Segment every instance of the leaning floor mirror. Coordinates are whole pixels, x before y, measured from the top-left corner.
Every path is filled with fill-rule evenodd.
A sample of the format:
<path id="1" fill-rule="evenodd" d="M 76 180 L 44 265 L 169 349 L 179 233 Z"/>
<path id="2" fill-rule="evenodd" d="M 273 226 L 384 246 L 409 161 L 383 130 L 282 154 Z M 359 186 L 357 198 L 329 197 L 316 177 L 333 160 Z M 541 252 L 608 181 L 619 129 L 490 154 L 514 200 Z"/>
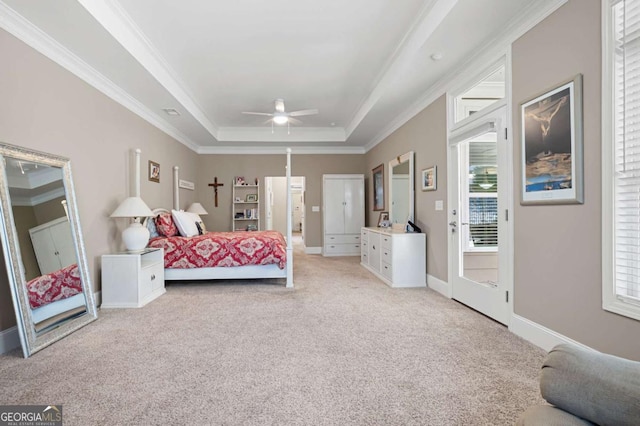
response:
<path id="1" fill-rule="evenodd" d="M 81 327 L 97 319 L 97 314 L 81 230 L 69 159 L 6 144 L 0 142 L 0 206 L 2 218 L 1 232 L 3 253 L 17 321 L 17 326 L 25 358 L 64 337 Z"/>

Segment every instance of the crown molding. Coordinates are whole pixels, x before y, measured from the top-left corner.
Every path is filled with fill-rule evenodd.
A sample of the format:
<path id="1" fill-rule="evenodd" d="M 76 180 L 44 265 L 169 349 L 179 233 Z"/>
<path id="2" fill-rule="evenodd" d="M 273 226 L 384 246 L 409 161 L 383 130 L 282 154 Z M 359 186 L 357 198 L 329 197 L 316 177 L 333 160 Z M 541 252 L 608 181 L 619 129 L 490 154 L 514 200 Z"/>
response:
<path id="1" fill-rule="evenodd" d="M 197 151 L 198 145 L 177 129 L 169 124 L 106 77 L 12 9 L 0 0 L 0 27 L 90 85 L 113 100 L 194 151 Z"/>
<path id="2" fill-rule="evenodd" d="M 282 154 L 286 153 L 286 147 L 251 146 L 234 147 L 232 146 L 223 146 L 219 147 L 202 147 L 196 152 L 199 154 L 236 154 L 253 155 Z M 321 147 L 315 146 L 313 147 L 291 147 L 292 154 L 297 155 L 320 154 L 365 154 L 365 148 L 351 146 L 347 147 L 333 146 Z"/>
<path id="3" fill-rule="evenodd" d="M 478 69 L 484 69 L 504 55 L 511 44 L 567 2 L 569 0 L 552 0 L 547 2 L 541 8 L 539 2 L 531 4 L 528 9 L 521 14 L 521 18 L 513 23 L 504 33 L 485 43 L 485 47 L 455 68 L 433 86 L 419 99 L 406 109 L 393 120 L 364 147 L 366 153 L 380 143 L 437 99 L 462 81 L 466 81 L 476 74 Z"/>

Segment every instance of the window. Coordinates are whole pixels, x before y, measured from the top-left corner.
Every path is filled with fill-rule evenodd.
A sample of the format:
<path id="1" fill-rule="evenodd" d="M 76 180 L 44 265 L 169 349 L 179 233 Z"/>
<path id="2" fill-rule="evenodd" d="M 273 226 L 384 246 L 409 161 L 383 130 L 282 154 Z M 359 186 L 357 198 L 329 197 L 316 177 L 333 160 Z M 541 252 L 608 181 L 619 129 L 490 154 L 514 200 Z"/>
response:
<path id="1" fill-rule="evenodd" d="M 498 245 L 498 213 L 497 158 L 497 141 L 495 132 L 489 132 L 485 134 L 470 140 L 460 147 L 466 161 L 464 169 L 468 171 L 463 187 L 466 193 L 462 196 L 468 199 L 468 203 L 462 203 L 461 222 L 469 225 L 461 227 L 463 233 L 464 251 L 497 251 Z"/>
<path id="2" fill-rule="evenodd" d="M 603 18 L 603 153 L 602 157 L 603 189 L 603 309 L 640 320 L 640 0 L 603 0 L 605 4 Z"/>
<path id="3" fill-rule="evenodd" d="M 498 68 L 493 70 L 472 87 L 454 98 L 455 108 L 455 123 L 459 122 L 491 105 L 505 97 L 505 66 L 502 65 Z"/>

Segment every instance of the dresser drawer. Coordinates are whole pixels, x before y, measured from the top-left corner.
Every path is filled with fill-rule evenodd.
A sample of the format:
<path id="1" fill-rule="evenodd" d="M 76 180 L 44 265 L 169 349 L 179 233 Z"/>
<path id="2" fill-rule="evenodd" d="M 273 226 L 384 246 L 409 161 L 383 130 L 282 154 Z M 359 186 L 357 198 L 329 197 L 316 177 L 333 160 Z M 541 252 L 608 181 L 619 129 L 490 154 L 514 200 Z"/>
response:
<path id="1" fill-rule="evenodd" d="M 392 265 L 383 261 L 381 264 L 380 273 L 386 278 L 390 280 L 392 280 Z"/>
<path id="2" fill-rule="evenodd" d="M 369 231 L 365 229 L 362 229 L 361 232 L 361 241 L 368 241 Z"/>
<path id="3" fill-rule="evenodd" d="M 391 251 L 392 243 L 392 237 L 389 235 L 381 234 L 381 247 L 390 249 Z"/>
<path id="4" fill-rule="evenodd" d="M 324 247 L 324 255 L 361 255 L 361 248 L 360 244 L 326 244 Z"/>
<path id="5" fill-rule="evenodd" d="M 367 265 L 368 265 L 368 254 L 366 252 L 362 252 L 361 255 L 361 263 Z"/>
<path id="6" fill-rule="evenodd" d="M 331 235 L 325 235 L 325 242 L 324 240 L 325 245 L 334 244 L 350 244 L 348 243 L 356 244 L 354 243 L 360 244 L 361 234 Z"/>
<path id="7" fill-rule="evenodd" d="M 391 250 L 387 248 L 383 247 L 381 249 L 381 261 L 390 264 L 392 263 L 392 259 Z"/>

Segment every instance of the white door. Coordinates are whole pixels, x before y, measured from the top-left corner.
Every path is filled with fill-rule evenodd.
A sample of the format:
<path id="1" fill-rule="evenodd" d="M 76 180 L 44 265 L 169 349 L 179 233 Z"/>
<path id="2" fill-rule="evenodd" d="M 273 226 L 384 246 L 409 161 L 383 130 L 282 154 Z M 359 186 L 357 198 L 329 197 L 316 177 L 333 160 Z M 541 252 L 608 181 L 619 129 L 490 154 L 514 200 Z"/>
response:
<path id="1" fill-rule="evenodd" d="M 343 179 L 325 179 L 323 188 L 324 200 L 324 234 L 343 234 L 345 231 L 345 225 L 346 221 L 344 216 L 345 184 Z M 360 232 L 358 228 L 358 233 Z"/>
<path id="2" fill-rule="evenodd" d="M 449 275 L 453 298 L 504 324 L 509 324 L 509 297 L 508 292 L 511 288 L 510 243 L 507 208 L 510 198 L 509 150 L 505 131 L 506 109 L 502 107 L 480 120 L 452 133 L 449 142 L 449 168 L 450 194 L 449 228 L 450 240 Z"/>
<path id="3" fill-rule="evenodd" d="M 77 263 L 76 251 L 71 231 L 70 222 L 66 220 L 56 225 L 55 225 L 50 228 L 51 236 L 54 240 L 60 264 L 60 268 L 63 268 L 73 264 Z"/>
<path id="4" fill-rule="evenodd" d="M 364 187 L 362 179 L 344 179 L 344 234 L 360 234 L 361 228 L 364 222 Z"/>

